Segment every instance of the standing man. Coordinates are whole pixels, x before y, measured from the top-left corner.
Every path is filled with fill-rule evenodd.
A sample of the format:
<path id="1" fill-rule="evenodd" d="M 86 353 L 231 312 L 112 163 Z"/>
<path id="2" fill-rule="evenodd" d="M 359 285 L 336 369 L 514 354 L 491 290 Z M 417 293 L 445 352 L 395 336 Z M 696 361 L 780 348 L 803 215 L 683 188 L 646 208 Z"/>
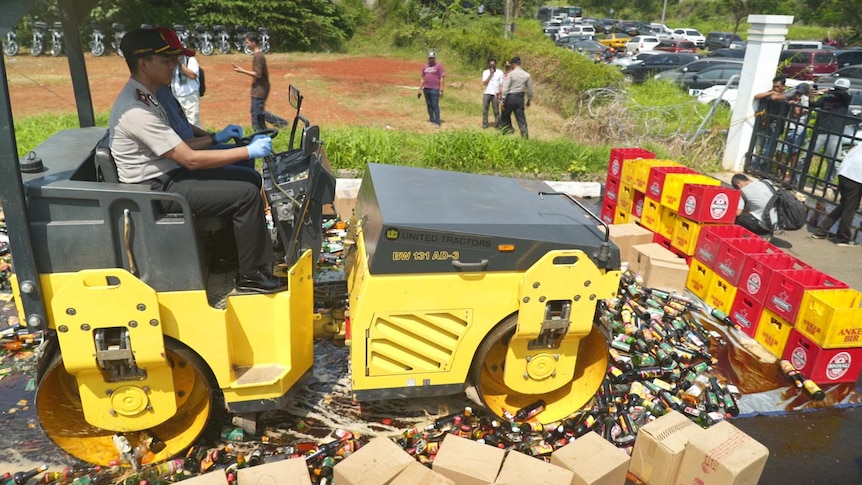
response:
<path id="1" fill-rule="evenodd" d="M 195 126 L 200 127 L 200 83 L 198 79 L 200 68 L 197 60 L 192 56 L 180 55 L 177 68 L 174 72 L 171 84 L 171 90 L 182 108 L 188 121 Z"/>
<path id="2" fill-rule="evenodd" d="M 835 240 L 836 246 L 849 247 L 857 247 L 861 245 L 853 239 L 852 228 L 854 216 L 862 198 L 862 144 L 856 144 L 844 157 L 838 171 L 838 189 L 840 196 L 840 202 L 817 227 L 811 237 L 817 239 L 825 239 L 830 236 L 828 231 L 837 220 L 839 224 Z"/>
<path id="3" fill-rule="evenodd" d="M 260 50 L 258 37 L 256 33 L 248 33 L 245 38 L 245 43 L 253 52 L 253 59 L 252 70 L 247 70 L 236 65 L 232 65 L 235 72 L 241 73 L 252 77 L 251 96 L 251 121 L 254 132 L 266 129 L 266 121 L 278 127 L 287 126 L 288 122 L 284 119 L 265 110 L 265 106 L 270 90 L 270 84 L 265 54 Z"/>
<path id="4" fill-rule="evenodd" d="M 117 97 L 110 114 L 109 146 L 117 166 L 120 182 L 139 184 L 152 190 L 175 192 L 185 196 L 195 216 L 222 216 L 231 219 L 237 249 L 239 270 L 235 282 L 237 290 L 261 293 L 274 293 L 285 289 L 286 281 L 272 275 L 273 254 L 271 241 L 267 229 L 259 187 L 259 175 L 249 170 L 229 169 L 226 165 L 251 158 L 259 158 L 272 153 L 272 139 L 260 134 L 248 146 L 218 150 L 195 149 L 186 144 L 171 127 L 165 109 L 154 95 L 159 87 L 169 85 L 180 55 L 193 56 L 194 52 L 183 47 L 173 30 L 162 28 L 134 29 L 123 37 L 121 47 L 130 71 L 130 78 Z M 230 125 L 221 132 L 211 135 L 211 143 L 223 143 L 235 136 L 243 136 L 240 127 Z M 174 203 L 166 203 L 164 209 L 170 213 L 181 209 Z"/>
<path id="5" fill-rule="evenodd" d="M 532 88 L 531 75 L 522 69 L 520 57 L 516 56 L 510 60 L 512 69 L 505 78 L 502 89 L 502 97 L 503 111 L 500 124 L 504 133 L 510 133 L 514 131 L 512 124 L 511 117 L 514 113 L 522 137 L 528 139 L 528 128 L 525 113 L 525 108 L 530 106 L 533 93 Z"/>
<path id="6" fill-rule="evenodd" d="M 428 52 L 428 62 L 423 68 L 421 74 L 421 83 L 419 89 L 419 95 L 424 94 L 430 122 L 435 124 L 439 127 L 441 123 L 440 114 L 439 101 L 443 96 L 443 84 L 445 76 L 445 71 L 443 65 L 436 62 L 436 52 L 432 50 Z"/>
<path id="7" fill-rule="evenodd" d="M 496 68 L 496 58 L 490 58 L 488 63 L 489 67 L 482 74 L 482 83 L 484 87 L 483 104 L 483 113 L 482 126 L 485 130 L 489 125 L 488 121 L 489 105 L 493 106 L 494 120 L 495 118 L 494 127 L 498 127 L 499 121 L 499 103 L 497 97 L 502 87 L 503 79 L 503 73 Z"/>
<path id="8" fill-rule="evenodd" d="M 833 180 L 840 144 L 844 129 L 845 120 L 852 98 L 848 90 L 851 84 L 847 78 L 840 78 L 835 81 L 833 88 L 809 104 L 811 108 L 820 109 L 815 126 L 816 139 L 813 154 L 818 154 L 825 144 L 826 148 L 822 155 L 826 158 L 827 167 L 824 180 L 829 182 Z"/>
<path id="9" fill-rule="evenodd" d="M 766 169 L 768 164 L 772 159 L 777 139 L 782 134 L 785 121 L 790 110 L 785 93 L 786 87 L 786 78 L 782 76 L 775 76 L 772 81 L 772 88 L 768 91 L 754 95 L 754 99 L 760 101 L 759 109 L 762 122 L 766 125 L 763 134 L 760 155 L 752 158 L 751 168 L 756 171 L 762 171 Z"/>

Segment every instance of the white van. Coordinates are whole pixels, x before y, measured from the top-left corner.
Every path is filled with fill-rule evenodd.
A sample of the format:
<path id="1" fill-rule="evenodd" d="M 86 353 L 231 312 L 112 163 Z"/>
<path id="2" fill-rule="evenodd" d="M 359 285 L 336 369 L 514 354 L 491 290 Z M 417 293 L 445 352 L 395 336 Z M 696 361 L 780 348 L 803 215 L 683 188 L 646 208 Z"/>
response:
<path id="1" fill-rule="evenodd" d="M 783 50 L 794 49 L 792 50 L 807 49 L 822 49 L 824 44 L 820 41 L 814 40 L 786 40 L 783 44 Z"/>
<path id="2" fill-rule="evenodd" d="M 593 25 L 585 24 L 576 24 L 571 27 L 567 35 L 572 36 L 593 36 L 596 34 L 596 30 Z"/>

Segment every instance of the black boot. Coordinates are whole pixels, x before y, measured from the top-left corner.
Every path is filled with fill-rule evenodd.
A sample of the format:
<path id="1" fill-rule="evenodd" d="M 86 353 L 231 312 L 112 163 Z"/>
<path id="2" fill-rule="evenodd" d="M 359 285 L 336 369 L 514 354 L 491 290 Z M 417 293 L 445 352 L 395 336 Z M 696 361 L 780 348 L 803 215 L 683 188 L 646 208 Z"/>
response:
<path id="1" fill-rule="evenodd" d="M 236 290 L 240 292 L 247 292 L 269 294 L 287 290 L 287 282 L 286 278 L 280 278 L 273 275 L 268 265 L 264 265 L 256 268 L 250 272 L 239 272 L 236 277 L 235 282 Z"/>

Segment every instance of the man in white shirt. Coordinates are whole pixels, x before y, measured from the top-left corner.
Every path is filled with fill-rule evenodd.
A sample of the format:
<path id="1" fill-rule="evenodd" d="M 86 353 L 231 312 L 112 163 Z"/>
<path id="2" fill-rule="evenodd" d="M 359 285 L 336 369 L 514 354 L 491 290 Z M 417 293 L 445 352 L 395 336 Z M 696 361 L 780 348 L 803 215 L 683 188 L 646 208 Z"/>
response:
<path id="1" fill-rule="evenodd" d="M 200 67 L 197 60 L 191 56 L 186 56 L 182 55 L 179 58 L 177 67 L 174 72 L 171 84 L 171 90 L 183 109 L 189 122 L 194 125 L 200 128 L 200 93 L 199 89 L 200 85 L 198 78 L 200 71 Z"/>
<path id="2" fill-rule="evenodd" d="M 839 224 L 837 233 L 835 237 L 835 245 L 845 247 L 857 247 L 861 245 L 853 239 L 853 220 L 862 198 L 862 144 L 857 144 L 845 155 L 838 170 L 838 189 L 840 196 L 840 202 L 818 226 L 811 236 L 816 239 L 825 239 L 830 237 L 829 230 L 837 220 Z"/>
<path id="3" fill-rule="evenodd" d="M 503 77 L 503 72 L 496 68 L 496 58 L 490 58 L 488 62 L 489 67 L 482 74 L 482 83 L 484 87 L 483 104 L 483 113 L 482 126 L 484 130 L 489 127 L 488 117 L 489 111 L 489 105 L 493 106 L 494 120 L 494 127 L 498 127 L 499 117 L 499 104 L 496 98 L 502 89 Z"/>

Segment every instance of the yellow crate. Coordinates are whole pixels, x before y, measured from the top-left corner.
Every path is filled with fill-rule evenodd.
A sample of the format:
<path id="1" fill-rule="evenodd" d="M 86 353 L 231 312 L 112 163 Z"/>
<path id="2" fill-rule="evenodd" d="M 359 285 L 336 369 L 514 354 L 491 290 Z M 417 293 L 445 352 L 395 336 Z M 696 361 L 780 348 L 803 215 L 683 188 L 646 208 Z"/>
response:
<path id="1" fill-rule="evenodd" d="M 692 258 L 689 267 L 689 272 L 686 281 L 686 288 L 703 300 L 705 300 L 714 272 L 704 263 L 696 258 Z"/>
<path id="2" fill-rule="evenodd" d="M 635 189 L 629 184 L 621 184 L 618 192 L 617 207 L 621 207 L 625 211 L 631 212 L 633 205 L 634 195 Z"/>
<path id="3" fill-rule="evenodd" d="M 661 204 L 673 210 L 678 210 L 684 187 L 687 184 L 716 185 L 721 185 L 721 181 L 713 177 L 697 173 L 693 174 L 687 173 L 674 173 L 666 176 L 661 196 Z"/>
<path id="4" fill-rule="evenodd" d="M 769 309 L 764 309 L 757 327 L 754 339 L 767 349 L 775 356 L 781 358 L 788 340 L 791 331 L 793 327 L 790 323 Z"/>
<path id="5" fill-rule="evenodd" d="M 706 224 L 696 222 L 681 216 L 677 214 L 674 228 L 671 239 L 671 246 L 686 255 L 694 255 L 701 228 Z"/>
<path id="6" fill-rule="evenodd" d="M 631 214 L 619 206 L 615 210 L 614 220 L 614 224 L 624 224 L 632 222 Z"/>
<path id="7" fill-rule="evenodd" d="M 862 347 L 862 297 L 862 293 L 854 289 L 824 289 L 820 290 L 806 290 L 802 300 L 795 325 L 796 329 L 824 349 L 845 348 L 855 348 Z"/>
<path id="8" fill-rule="evenodd" d="M 636 168 L 637 162 L 642 159 L 623 159 L 623 165 L 620 177 L 621 183 L 626 185 L 633 186 L 635 180 Z"/>
<path id="9" fill-rule="evenodd" d="M 660 205 L 660 218 L 657 232 L 661 235 L 670 240 L 672 239 L 678 216 L 677 212 Z"/>
<path id="10" fill-rule="evenodd" d="M 723 278 L 717 274 L 714 274 L 707 289 L 705 302 L 711 306 L 720 310 L 726 314 L 730 314 L 737 292 L 737 288 L 729 283 Z"/>
<path id="11" fill-rule="evenodd" d="M 660 211 L 661 207 L 659 203 L 654 200 L 648 198 L 644 198 L 643 203 L 643 209 L 640 220 L 642 226 L 654 232 L 658 232 L 661 215 Z"/>
<path id="12" fill-rule="evenodd" d="M 680 163 L 670 160 L 654 159 L 639 159 L 635 164 L 633 185 L 635 189 L 645 193 L 647 190 L 651 169 L 655 167 L 682 166 Z"/>

